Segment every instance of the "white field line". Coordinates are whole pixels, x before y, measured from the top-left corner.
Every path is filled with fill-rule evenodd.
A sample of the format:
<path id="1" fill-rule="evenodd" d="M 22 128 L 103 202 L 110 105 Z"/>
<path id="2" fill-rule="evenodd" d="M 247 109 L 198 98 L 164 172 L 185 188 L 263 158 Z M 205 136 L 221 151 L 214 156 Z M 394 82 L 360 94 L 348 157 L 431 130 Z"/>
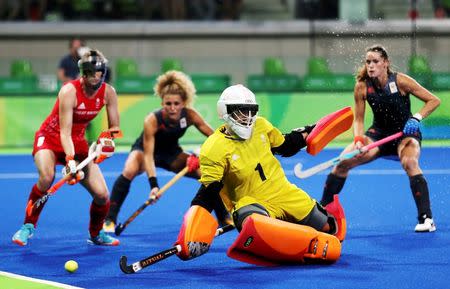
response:
<path id="1" fill-rule="evenodd" d="M 69 285 L 56 282 L 38 279 L 33 278 L 15 274 L 2 271 L 0 271 L 0 275 L 4 276 L 21 280 L 33 282 L 50 285 L 52 286 L 61 288 L 66 289 L 82 289 L 84 288 L 72 286 Z"/>

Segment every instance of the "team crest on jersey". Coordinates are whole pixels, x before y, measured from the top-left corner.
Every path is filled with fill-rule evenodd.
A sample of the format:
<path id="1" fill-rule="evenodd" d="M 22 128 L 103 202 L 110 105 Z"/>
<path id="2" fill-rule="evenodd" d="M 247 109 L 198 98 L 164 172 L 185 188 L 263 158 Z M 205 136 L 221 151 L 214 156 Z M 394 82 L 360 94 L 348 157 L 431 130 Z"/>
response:
<path id="1" fill-rule="evenodd" d="M 390 82 L 389 84 L 390 92 L 393 93 L 397 93 L 398 91 L 398 90 L 397 86 L 395 82 Z"/>
<path id="2" fill-rule="evenodd" d="M 239 155 L 233 154 L 232 156 L 232 160 L 235 161 L 238 159 L 239 159 Z"/>
<path id="3" fill-rule="evenodd" d="M 184 117 L 180 119 L 180 127 L 183 128 L 187 127 L 187 122 L 185 117 Z"/>
<path id="4" fill-rule="evenodd" d="M 82 109 L 86 109 L 85 105 L 83 102 L 76 108 L 81 110 Z"/>
<path id="5" fill-rule="evenodd" d="M 100 106 L 100 100 L 101 99 L 97 98 L 96 99 L 95 107 L 98 109 Z"/>
<path id="6" fill-rule="evenodd" d="M 263 134 L 260 135 L 260 136 L 262 143 L 264 143 L 265 145 L 266 141 L 266 136 Z"/>

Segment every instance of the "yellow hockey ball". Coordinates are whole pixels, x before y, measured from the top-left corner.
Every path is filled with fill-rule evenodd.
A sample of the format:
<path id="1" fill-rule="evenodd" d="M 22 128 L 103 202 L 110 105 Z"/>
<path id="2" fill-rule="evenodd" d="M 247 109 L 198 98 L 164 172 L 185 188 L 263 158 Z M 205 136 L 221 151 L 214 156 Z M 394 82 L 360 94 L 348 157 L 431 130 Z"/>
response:
<path id="1" fill-rule="evenodd" d="M 66 262 L 64 268 L 65 266 L 65 270 L 71 273 L 74 273 L 78 268 L 78 264 L 77 262 L 73 260 L 70 260 Z"/>

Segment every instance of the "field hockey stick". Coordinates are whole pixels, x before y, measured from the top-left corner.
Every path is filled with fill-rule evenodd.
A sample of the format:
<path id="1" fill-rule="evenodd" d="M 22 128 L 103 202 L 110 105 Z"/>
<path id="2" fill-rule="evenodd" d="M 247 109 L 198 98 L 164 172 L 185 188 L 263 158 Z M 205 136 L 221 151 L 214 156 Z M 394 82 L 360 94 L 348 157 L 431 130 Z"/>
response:
<path id="1" fill-rule="evenodd" d="M 402 136 L 403 134 L 401 131 L 392 135 L 372 143 L 367 145 L 363 147 L 344 154 L 322 163 L 310 168 L 306 170 L 302 170 L 302 164 L 300 163 L 296 164 L 294 168 L 294 172 L 295 176 L 301 179 L 307 178 L 318 173 L 319 172 L 324 170 L 335 165 L 344 160 L 352 158 L 357 155 L 389 142 Z"/>
<path id="2" fill-rule="evenodd" d="M 158 253 L 136 262 L 131 264 L 132 265 L 127 265 L 127 256 L 121 256 L 119 264 L 122 271 L 126 274 L 132 274 L 137 272 L 148 266 L 152 265 L 169 257 L 181 251 L 181 245 L 176 245 L 168 249 L 164 250 Z M 235 228 L 233 225 L 229 224 L 224 226 L 217 229 L 215 235 L 218 236 L 230 231 Z"/>
<path id="3" fill-rule="evenodd" d="M 72 177 L 70 173 L 62 178 L 47 190 L 46 194 L 45 194 L 37 200 L 36 200 L 32 205 L 30 201 L 28 205 L 27 206 L 27 212 L 30 216 L 33 209 L 34 208 L 38 208 L 47 201 L 50 196 L 56 193 L 56 191 L 62 187 L 66 182 L 68 180 Z M 78 171 L 83 169 L 86 165 L 97 157 L 98 154 L 95 150 L 94 152 L 90 154 L 87 158 L 77 165 L 76 170 Z"/>
<path id="4" fill-rule="evenodd" d="M 188 173 L 188 167 L 185 167 L 184 169 L 179 172 L 170 180 L 158 191 L 157 196 L 153 195 L 145 201 L 145 203 L 140 206 L 123 224 L 119 223 L 115 228 L 115 235 L 119 236 L 122 232 L 140 213 L 148 206 L 156 202 L 156 200 L 160 198 L 165 192 L 182 177 L 187 173 Z"/>

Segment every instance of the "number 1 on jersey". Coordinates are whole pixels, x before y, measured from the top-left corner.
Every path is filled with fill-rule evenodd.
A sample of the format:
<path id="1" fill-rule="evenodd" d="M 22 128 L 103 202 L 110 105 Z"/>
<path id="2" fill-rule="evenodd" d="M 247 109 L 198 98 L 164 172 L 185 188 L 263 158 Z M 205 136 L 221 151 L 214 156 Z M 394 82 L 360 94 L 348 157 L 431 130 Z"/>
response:
<path id="1" fill-rule="evenodd" d="M 265 175 L 262 167 L 260 163 L 258 163 L 254 170 L 257 171 L 258 171 L 259 174 L 262 181 L 265 181 L 267 179 Z"/>

